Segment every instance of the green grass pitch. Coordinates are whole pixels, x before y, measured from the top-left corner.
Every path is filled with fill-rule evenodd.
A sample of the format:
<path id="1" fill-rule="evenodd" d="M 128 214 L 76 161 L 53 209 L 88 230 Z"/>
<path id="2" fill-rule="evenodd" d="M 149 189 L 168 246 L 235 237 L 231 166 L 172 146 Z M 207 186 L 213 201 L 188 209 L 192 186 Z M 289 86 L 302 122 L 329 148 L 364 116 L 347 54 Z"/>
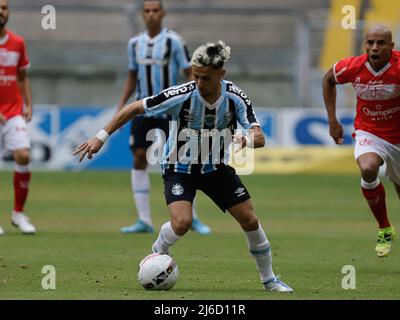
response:
<path id="1" fill-rule="evenodd" d="M 0 172 L 0 222 L 7 233 L 0 238 L 0 299 L 230 299 L 398 299 L 400 295 L 400 243 L 395 243 L 391 257 L 379 259 L 374 251 L 377 232 L 376 224 L 361 195 L 358 176 L 280 175 L 256 175 L 241 177 L 251 194 L 255 208 L 272 246 L 274 271 L 296 291 L 291 295 L 266 293 L 261 286 L 254 262 L 248 251 L 244 234 L 229 214 L 224 214 L 200 192 L 197 198 L 199 217 L 213 228 L 213 234 L 205 237 L 189 231 L 173 248 L 172 253 L 179 267 L 180 277 L 175 287 L 170 292 L 153 292 L 142 289 L 137 281 L 137 267 L 140 260 L 148 254 L 161 224 L 168 219 L 167 209 L 164 202 L 160 175 L 152 174 L 151 202 L 156 234 L 122 235 L 118 228 L 132 223 L 136 218 L 131 194 L 129 172 L 85 172 L 50 173 L 34 172 L 26 211 L 38 229 L 35 236 L 24 236 L 11 226 L 9 215 L 12 208 L 12 172 Z M 390 183 L 385 181 L 390 218 L 400 232 L 400 204 Z M 56 290 L 42 290 L 41 283 L 44 276 L 41 272 L 43 265 L 53 265 L 56 270 Z M 344 265 L 353 265 L 356 270 L 356 290 L 344 290 L 341 286 L 343 276 L 341 270 Z"/>

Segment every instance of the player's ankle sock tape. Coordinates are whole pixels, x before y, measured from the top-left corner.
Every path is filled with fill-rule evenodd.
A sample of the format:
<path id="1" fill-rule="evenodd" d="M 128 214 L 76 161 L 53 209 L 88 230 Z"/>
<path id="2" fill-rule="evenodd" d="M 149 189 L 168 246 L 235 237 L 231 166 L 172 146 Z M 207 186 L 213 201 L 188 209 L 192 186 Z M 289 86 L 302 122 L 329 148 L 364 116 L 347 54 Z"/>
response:
<path id="1" fill-rule="evenodd" d="M 370 183 L 365 181 L 362 177 L 361 180 L 361 187 L 365 189 L 371 190 L 374 189 L 379 186 L 380 182 L 380 179 L 378 178 L 374 181 Z"/>
<path id="2" fill-rule="evenodd" d="M 30 166 L 29 164 L 25 165 L 21 165 L 16 163 L 14 167 L 15 171 L 19 173 L 26 173 L 30 172 Z"/>

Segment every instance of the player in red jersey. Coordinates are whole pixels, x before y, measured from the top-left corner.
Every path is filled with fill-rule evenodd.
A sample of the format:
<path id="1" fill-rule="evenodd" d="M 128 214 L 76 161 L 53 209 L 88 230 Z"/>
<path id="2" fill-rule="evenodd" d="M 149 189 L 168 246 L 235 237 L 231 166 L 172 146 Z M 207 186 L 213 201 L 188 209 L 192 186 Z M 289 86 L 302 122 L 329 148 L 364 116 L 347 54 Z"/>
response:
<path id="1" fill-rule="evenodd" d="M 357 95 L 357 104 L 354 131 L 355 144 L 354 155 L 361 172 L 361 186 L 362 192 L 379 226 L 378 241 L 375 249 L 378 256 L 383 257 L 390 253 L 392 243 L 396 235 L 394 227 L 390 224 L 387 213 L 384 188 L 379 179 L 378 175 L 380 166 L 386 163 L 386 175 L 394 184 L 397 193 L 400 198 L 400 52 L 393 50 L 394 46 L 390 29 L 385 26 L 380 25 L 370 29 L 366 34 L 365 39 L 366 54 L 359 56 L 346 58 L 337 62 L 326 74 L 323 80 L 323 94 L 329 122 L 329 131 L 336 144 L 343 144 L 343 128 L 336 118 L 336 84 L 352 83 Z"/>
<path id="2" fill-rule="evenodd" d="M 14 184 L 14 209 L 11 215 L 11 221 L 14 226 L 19 228 L 24 234 L 32 234 L 36 231 L 34 226 L 30 222 L 28 217 L 24 214 L 23 209 L 27 198 L 30 178 L 31 175 L 29 165 L 30 158 L 29 154 L 30 146 L 27 130 L 26 122 L 31 120 L 32 116 L 32 109 L 30 85 L 26 70 L 29 66 L 29 62 L 23 38 L 11 32 L 5 28 L 9 17 L 8 0 L 0 0 L 0 147 L 2 151 L 11 152 L 15 161 Z M 5 232 L 0 226 L 0 235 Z"/>

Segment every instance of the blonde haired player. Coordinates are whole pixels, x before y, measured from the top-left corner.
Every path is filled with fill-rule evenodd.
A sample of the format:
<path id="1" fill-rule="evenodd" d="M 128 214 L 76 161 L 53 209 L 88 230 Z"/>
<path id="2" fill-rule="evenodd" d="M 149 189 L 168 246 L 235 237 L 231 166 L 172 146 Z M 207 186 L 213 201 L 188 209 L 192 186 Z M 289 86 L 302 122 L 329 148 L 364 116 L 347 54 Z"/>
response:
<path id="1" fill-rule="evenodd" d="M 293 292 L 291 288 L 276 277 L 272 269 L 272 257 L 269 241 L 254 211 L 249 192 L 243 184 L 233 168 L 226 164 L 228 152 L 224 145 L 213 148 L 214 144 L 209 142 L 210 134 L 222 133 L 224 138 L 235 135 L 238 121 L 247 132 L 248 136 L 235 136 L 240 146 L 259 148 L 264 146 L 265 138 L 250 101 L 245 93 L 233 83 L 223 79 L 225 74 L 224 63 L 230 58 L 230 48 L 220 40 L 218 43 L 206 43 L 195 50 L 191 59 L 193 74 L 195 80 L 182 85 L 169 88 L 160 93 L 128 105 L 121 110 L 96 136 L 77 147 L 74 154 L 80 154 L 80 161 L 86 156 L 91 159 L 94 153 L 98 152 L 110 135 L 133 117 L 144 113 L 148 115 L 167 114 L 172 115 L 169 137 L 163 156 L 163 175 L 165 199 L 170 213 L 170 221 L 163 224 L 158 237 L 152 247 L 152 251 L 163 254 L 168 253 L 170 248 L 190 229 L 192 221 L 192 204 L 197 190 L 203 191 L 223 212 L 228 211 L 239 224 L 246 237 L 249 251 L 255 260 L 261 281 L 266 291 Z M 175 138 L 187 133 L 195 149 L 200 145 L 200 152 L 192 152 L 191 146 L 186 145 L 185 139 L 179 141 Z M 179 153 L 180 147 L 188 147 L 184 153 Z"/>

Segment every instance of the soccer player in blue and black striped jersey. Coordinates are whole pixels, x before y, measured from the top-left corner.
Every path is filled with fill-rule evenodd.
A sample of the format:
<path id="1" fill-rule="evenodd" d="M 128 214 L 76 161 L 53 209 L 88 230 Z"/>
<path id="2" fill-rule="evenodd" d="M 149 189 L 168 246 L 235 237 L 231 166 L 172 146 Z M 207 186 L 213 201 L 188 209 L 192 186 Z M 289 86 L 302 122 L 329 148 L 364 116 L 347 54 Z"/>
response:
<path id="1" fill-rule="evenodd" d="M 275 276 L 273 271 L 270 245 L 265 233 L 254 211 L 249 192 L 231 167 L 226 164 L 226 147 L 217 142 L 233 136 L 233 140 L 241 147 L 259 148 L 264 146 L 265 138 L 252 107 L 250 100 L 244 92 L 231 82 L 223 80 L 225 73 L 224 64 L 230 56 L 230 48 L 221 41 L 217 43 L 207 43 L 196 49 L 191 59 L 194 81 L 167 89 L 160 93 L 128 105 L 121 110 L 96 136 L 77 147 L 74 154 L 80 154 L 80 162 L 86 155 L 90 160 L 94 153 L 98 152 L 109 136 L 133 117 L 144 113 L 148 115 L 167 114 L 172 116 L 168 141 L 165 145 L 162 161 L 165 199 L 170 213 L 170 220 L 162 226 L 158 237 L 152 247 L 153 252 L 168 254 L 170 249 L 190 228 L 192 219 L 191 208 L 196 191 L 200 190 L 210 197 L 223 212 L 227 211 L 238 221 L 246 236 L 249 250 L 255 259 L 261 280 L 266 290 L 271 291 L 292 292 L 293 290 Z M 236 130 L 237 122 L 247 131 L 247 135 L 239 135 Z"/>
<path id="2" fill-rule="evenodd" d="M 129 72 L 122 96 L 118 105 L 117 112 L 122 109 L 131 95 L 135 92 L 135 100 L 139 100 L 158 93 L 165 89 L 178 84 L 179 72 L 183 70 L 188 80 L 192 80 L 192 72 L 187 47 L 182 37 L 174 31 L 162 27 L 162 19 L 166 15 L 161 0 L 144 0 L 143 5 L 143 17 L 146 27 L 145 31 L 136 35 L 129 40 L 128 44 Z M 150 186 L 149 175 L 147 169 L 148 163 L 146 157 L 147 150 L 152 143 L 146 139 L 149 131 L 157 128 L 168 134 L 168 117 L 164 115 L 134 117 L 131 123 L 130 147 L 133 154 L 133 168 L 131 172 L 131 183 L 139 220 L 132 225 L 121 228 L 122 233 L 153 232 L 149 196 Z M 192 229 L 202 234 L 207 234 L 211 232 L 210 228 L 198 219 L 196 211 L 193 206 L 193 218 Z"/>

